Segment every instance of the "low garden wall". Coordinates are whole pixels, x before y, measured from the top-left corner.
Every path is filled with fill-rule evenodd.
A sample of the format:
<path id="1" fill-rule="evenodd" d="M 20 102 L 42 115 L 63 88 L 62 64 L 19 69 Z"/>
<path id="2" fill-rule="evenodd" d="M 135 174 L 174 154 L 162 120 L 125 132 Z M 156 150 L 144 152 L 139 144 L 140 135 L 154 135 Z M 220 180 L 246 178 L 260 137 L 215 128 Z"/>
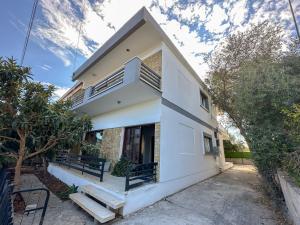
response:
<path id="1" fill-rule="evenodd" d="M 226 162 L 231 162 L 235 164 L 253 165 L 253 162 L 251 158 L 251 152 L 231 152 L 225 151 L 225 154 Z"/>
<path id="2" fill-rule="evenodd" d="M 291 219 L 294 223 L 296 225 L 300 225 L 300 187 L 296 186 L 296 185 L 286 173 L 281 171 L 278 171 L 278 175 L 280 182 L 281 188 L 284 195 L 285 200 L 288 210 Z"/>

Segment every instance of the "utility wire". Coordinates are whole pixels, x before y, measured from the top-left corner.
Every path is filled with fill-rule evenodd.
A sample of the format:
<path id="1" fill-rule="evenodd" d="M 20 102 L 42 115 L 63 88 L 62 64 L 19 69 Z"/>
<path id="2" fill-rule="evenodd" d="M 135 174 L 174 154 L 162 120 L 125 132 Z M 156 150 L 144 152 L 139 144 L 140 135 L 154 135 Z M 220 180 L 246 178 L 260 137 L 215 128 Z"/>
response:
<path id="1" fill-rule="evenodd" d="M 298 36 L 299 42 L 300 44 L 300 34 L 296 19 L 293 9 L 292 5 L 291 0 L 288 0 L 290 8 L 294 22 L 296 30 Z"/>
<path id="2" fill-rule="evenodd" d="M 83 19 L 82 21 L 79 21 L 79 28 L 77 40 L 75 51 L 75 53 L 73 65 L 73 70 L 74 72 L 76 67 L 77 61 L 78 49 L 80 37 L 82 32 Z M 83 1 L 83 15 L 85 11 L 85 1 Z"/>
<path id="3" fill-rule="evenodd" d="M 22 52 L 20 64 L 23 65 L 23 63 L 25 56 L 31 32 L 34 19 L 35 18 L 36 10 L 38 3 L 39 0 L 34 0 L 34 1 L 31 14 L 29 24 L 27 29 L 27 33 L 26 35 L 24 44 Z"/>

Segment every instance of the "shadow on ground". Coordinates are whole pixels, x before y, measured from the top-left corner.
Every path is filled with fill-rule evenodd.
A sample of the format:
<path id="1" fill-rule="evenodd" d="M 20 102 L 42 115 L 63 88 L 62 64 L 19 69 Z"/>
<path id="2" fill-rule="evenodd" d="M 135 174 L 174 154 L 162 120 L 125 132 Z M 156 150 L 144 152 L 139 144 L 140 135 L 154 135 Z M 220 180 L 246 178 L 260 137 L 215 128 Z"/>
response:
<path id="1" fill-rule="evenodd" d="M 268 225 L 283 224 L 281 219 L 272 208 L 268 198 L 264 193 L 261 187 L 261 181 L 255 168 L 249 165 L 241 166 L 236 166 L 219 175 L 194 185 L 159 202 L 122 219 L 118 219 L 108 224 L 121 225 L 200 225 Z M 51 193 L 50 200 L 45 219 L 44 225 L 89 225 L 94 224 L 92 218 L 79 208 L 74 205 L 69 201 L 63 202 Z M 24 182 L 22 186 L 29 187 L 33 184 L 36 186 L 43 186 L 34 175 L 24 175 L 22 178 Z M 32 216 L 23 217 L 23 225 L 31 224 Z M 16 216 L 15 220 L 20 221 L 20 216 Z M 37 224 L 38 218 L 35 224 Z"/>

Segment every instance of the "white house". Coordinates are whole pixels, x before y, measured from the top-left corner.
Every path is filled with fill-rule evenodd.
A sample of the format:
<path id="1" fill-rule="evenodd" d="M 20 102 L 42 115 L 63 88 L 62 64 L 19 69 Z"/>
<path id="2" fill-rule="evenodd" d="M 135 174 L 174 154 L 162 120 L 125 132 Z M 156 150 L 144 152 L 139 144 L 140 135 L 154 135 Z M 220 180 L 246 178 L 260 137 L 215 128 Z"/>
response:
<path id="1" fill-rule="evenodd" d="M 75 164 L 61 163 L 50 163 L 48 171 L 69 185 L 75 184 L 80 187 L 81 192 L 71 195 L 71 199 L 94 217 L 97 221 L 105 222 L 115 217 L 115 213 L 126 215 L 151 204 L 165 197 L 216 174 L 225 168 L 224 152 L 215 112 L 208 89 L 196 73 L 146 9 L 142 8 L 92 56 L 74 72 L 72 79 L 78 83 L 65 95 L 64 99 L 72 98 L 74 105 L 74 110 L 79 113 L 85 113 L 91 116 L 94 130 L 86 135 L 86 140 L 98 144 L 100 155 L 114 166 L 122 155 L 137 165 L 138 170 L 125 177 L 116 177 L 105 171 L 101 182 L 91 167 L 83 171 L 77 170 Z M 83 166 L 79 163 L 77 167 Z"/>

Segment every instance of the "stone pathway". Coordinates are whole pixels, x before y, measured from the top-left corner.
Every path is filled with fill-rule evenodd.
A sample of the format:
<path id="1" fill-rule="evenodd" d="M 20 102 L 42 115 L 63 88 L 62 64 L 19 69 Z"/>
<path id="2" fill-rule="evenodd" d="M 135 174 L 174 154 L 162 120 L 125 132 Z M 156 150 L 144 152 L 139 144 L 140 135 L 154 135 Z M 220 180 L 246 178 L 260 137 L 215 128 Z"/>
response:
<path id="1" fill-rule="evenodd" d="M 253 166 L 234 166 L 233 168 L 219 175 L 205 181 L 192 186 L 161 201 L 151 206 L 137 212 L 122 219 L 119 218 L 108 224 L 125 225 L 189 225 L 270 225 L 283 224 L 270 205 L 268 199 L 261 190 L 260 185 L 260 180 L 256 170 Z M 44 225 L 89 225 L 93 224 L 93 220 L 90 216 L 68 201 L 63 202 L 51 193 L 50 200 L 45 219 Z M 43 186 L 34 175 L 25 175 L 21 178 L 26 182 L 23 185 L 27 186 L 32 183 L 36 186 Z M 32 223 L 28 222 L 27 224 L 23 218 L 22 225 L 28 225 Z M 26 221 L 32 221 L 32 217 L 28 216 Z M 20 221 L 20 216 L 16 216 L 16 221 Z M 36 214 L 36 225 L 39 218 Z"/>
<path id="2" fill-rule="evenodd" d="M 72 204 L 70 200 L 66 201 L 61 201 L 58 197 L 51 193 L 43 225 L 93 225 L 94 223 L 92 218 L 75 205 Z M 20 215 L 14 215 L 14 225 L 38 225 L 40 220 L 41 212 L 40 210 L 36 215 L 32 214 L 22 216 Z M 22 175 L 22 189 L 31 188 L 44 187 L 44 186 L 35 175 L 30 174 Z M 30 194 L 24 195 L 24 199 L 27 204 L 30 204 L 39 202 L 39 206 L 42 205 L 46 196 L 45 196 L 44 192 L 37 191 Z"/>

